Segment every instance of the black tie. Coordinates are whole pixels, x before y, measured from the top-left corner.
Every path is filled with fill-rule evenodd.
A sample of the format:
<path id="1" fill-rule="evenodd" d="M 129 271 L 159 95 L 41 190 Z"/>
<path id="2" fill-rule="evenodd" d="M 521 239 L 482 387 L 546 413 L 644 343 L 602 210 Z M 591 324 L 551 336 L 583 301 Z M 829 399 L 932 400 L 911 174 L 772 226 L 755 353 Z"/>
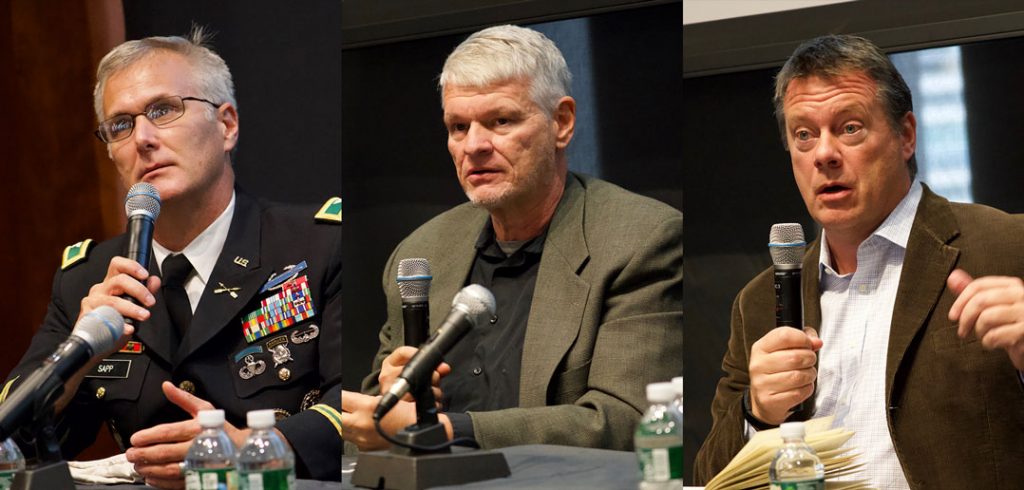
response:
<path id="1" fill-rule="evenodd" d="M 175 254 L 167 257 L 162 264 L 163 280 L 162 288 L 171 320 L 182 338 L 191 323 L 192 311 L 188 296 L 185 290 L 185 281 L 194 268 L 184 254 Z"/>

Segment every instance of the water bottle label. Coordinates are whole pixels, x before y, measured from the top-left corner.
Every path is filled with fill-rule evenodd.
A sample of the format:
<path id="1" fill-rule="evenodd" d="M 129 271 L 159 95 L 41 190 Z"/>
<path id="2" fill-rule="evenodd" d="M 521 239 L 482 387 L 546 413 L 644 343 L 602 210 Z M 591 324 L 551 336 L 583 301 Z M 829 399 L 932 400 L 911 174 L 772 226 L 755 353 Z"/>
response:
<path id="1" fill-rule="evenodd" d="M 644 481 L 651 482 L 661 482 L 683 478 L 683 455 L 682 446 L 674 446 L 667 448 L 645 448 L 639 449 L 640 463 Z"/>
<path id="2" fill-rule="evenodd" d="M 188 470 L 185 475 L 186 490 L 238 490 L 238 473 L 232 468 L 224 468 L 220 469 L 198 469 Z"/>
<path id="3" fill-rule="evenodd" d="M 816 479 L 800 481 L 776 482 L 772 482 L 770 486 L 770 490 L 824 490 L 825 488 L 824 478 Z"/>
<path id="4" fill-rule="evenodd" d="M 284 469 L 259 471 L 240 474 L 241 490 L 295 490 L 295 480 L 294 471 L 289 468 Z"/>
<path id="5" fill-rule="evenodd" d="M 16 471 L 0 471 L 0 490 L 9 490 L 12 486 Z"/>

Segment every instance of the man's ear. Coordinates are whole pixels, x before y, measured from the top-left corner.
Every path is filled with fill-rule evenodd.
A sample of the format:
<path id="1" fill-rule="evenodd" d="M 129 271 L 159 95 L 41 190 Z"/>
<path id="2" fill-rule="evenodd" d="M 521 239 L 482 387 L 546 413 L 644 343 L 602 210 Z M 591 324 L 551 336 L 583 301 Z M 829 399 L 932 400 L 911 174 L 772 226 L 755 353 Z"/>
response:
<path id="1" fill-rule="evenodd" d="M 575 101 L 572 97 L 566 96 L 559 100 L 553 114 L 553 120 L 556 127 L 556 148 L 561 150 L 566 148 L 573 137 L 575 125 L 576 115 L 575 117 L 576 105 Z"/>

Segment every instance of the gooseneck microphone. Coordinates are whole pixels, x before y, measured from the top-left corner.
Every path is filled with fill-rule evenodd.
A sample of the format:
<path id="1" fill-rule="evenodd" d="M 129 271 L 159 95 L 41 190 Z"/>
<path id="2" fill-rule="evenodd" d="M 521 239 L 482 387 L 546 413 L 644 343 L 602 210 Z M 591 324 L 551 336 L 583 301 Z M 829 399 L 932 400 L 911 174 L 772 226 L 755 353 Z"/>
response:
<path id="1" fill-rule="evenodd" d="M 402 302 L 404 345 L 418 347 L 426 341 L 429 333 L 429 293 L 432 276 L 428 260 L 424 258 L 409 258 L 399 261 L 396 279 Z"/>
<path id="2" fill-rule="evenodd" d="M 19 428 L 29 423 L 33 415 L 54 401 L 63 393 L 64 383 L 93 358 L 112 349 L 124 332 L 124 321 L 121 315 L 111 306 L 102 306 L 84 315 L 77 323 L 68 338 L 49 356 L 43 361 L 42 365 L 24 379 L 17 388 L 0 406 L 0 440 L 8 438 Z"/>
<path id="3" fill-rule="evenodd" d="M 798 223 L 779 223 L 772 226 L 769 238 L 769 250 L 774 266 L 774 287 L 776 303 L 776 327 L 785 326 L 803 330 L 804 325 L 801 283 L 802 265 L 806 247 L 802 226 Z M 803 402 L 792 408 L 796 411 L 802 410 Z"/>
<path id="4" fill-rule="evenodd" d="M 127 231 L 129 239 L 127 258 L 135 261 L 144 267 L 148 268 L 152 250 L 152 241 L 155 221 L 160 214 L 161 202 L 158 191 L 152 184 L 141 182 L 133 185 L 129 190 L 125 200 L 125 209 L 128 219 Z"/>
<path id="5" fill-rule="evenodd" d="M 396 405 L 398 401 L 418 383 L 429 383 L 434 369 L 440 364 L 444 355 L 474 327 L 492 317 L 495 311 L 495 300 L 493 294 L 483 286 L 473 284 L 463 288 L 453 299 L 452 309 L 439 328 L 405 366 L 401 374 L 380 401 L 373 415 L 375 419 L 379 420 Z"/>

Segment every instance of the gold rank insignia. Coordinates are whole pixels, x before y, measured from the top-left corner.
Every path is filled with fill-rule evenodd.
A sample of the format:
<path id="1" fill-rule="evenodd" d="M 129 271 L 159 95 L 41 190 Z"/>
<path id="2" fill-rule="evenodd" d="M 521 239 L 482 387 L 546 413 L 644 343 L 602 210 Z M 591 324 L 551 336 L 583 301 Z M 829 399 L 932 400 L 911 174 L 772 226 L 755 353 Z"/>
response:
<path id="1" fill-rule="evenodd" d="M 315 216 L 315 220 L 323 222 L 336 223 L 342 223 L 342 199 L 339 197 L 333 197 L 328 199 Z"/>
<path id="2" fill-rule="evenodd" d="M 61 269 L 65 270 L 77 263 L 86 259 L 90 247 L 93 241 L 90 238 L 69 246 L 63 250 Z"/>

